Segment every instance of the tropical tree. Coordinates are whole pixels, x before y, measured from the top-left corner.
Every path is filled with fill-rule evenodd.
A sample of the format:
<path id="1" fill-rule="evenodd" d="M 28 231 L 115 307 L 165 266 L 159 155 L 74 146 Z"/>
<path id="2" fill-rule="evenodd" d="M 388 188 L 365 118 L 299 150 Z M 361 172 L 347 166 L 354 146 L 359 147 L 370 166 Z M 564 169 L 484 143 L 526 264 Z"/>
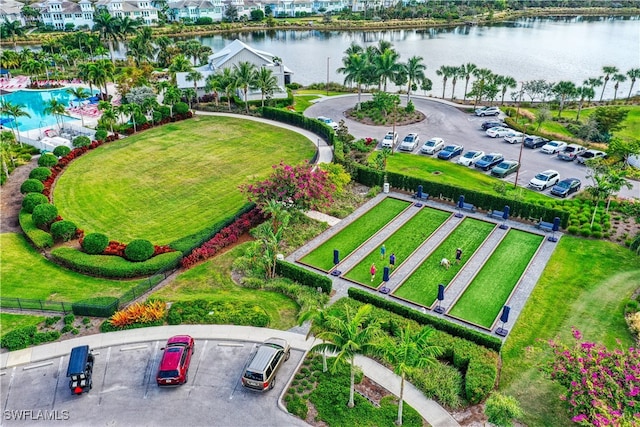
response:
<path id="1" fill-rule="evenodd" d="M 265 222 L 254 228 L 252 235 L 261 242 L 262 250 L 262 257 L 265 266 L 266 278 L 269 279 L 274 278 L 276 274 L 276 267 L 277 255 L 281 252 L 280 248 L 283 238 L 283 234 L 291 218 L 291 213 L 281 206 L 283 205 L 275 200 L 271 200 L 271 206 L 280 205 L 280 208 L 272 214 L 277 216 L 277 219 Z"/>
<path id="2" fill-rule="evenodd" d="M 423 63 L 423 58 L 419 56 L 413 56 L 409 58 L 405 66 L 406 75 L 408 80 L 407 85 L 407 101 L 411 100 L 410 99 L 412 87 L 418 82 L 422 81 L 425 77 L 425 72 L 427 67 Z"/>
<path id="3" fill-rule="evenodd" d="M 617 73 L 613 75 L 611 79 L 615 82 L 614 87 L 614 97 L 613 101 L 615 102 L 617 98 L 617 94 L 619 86 L 619 84 L 627 80 L 627 77 L 623 74 Z"/>
<path id="4" fill-rule="evenodd" d="M 247 114 L 249 112 L 248 105 L 248 92 L 249 88 L 254 88 L 257 82 L 256 79 L 256 66 L 248 61 L 243 61 L 234 65 L 233 73 L 235 77 L 237 87 L 243 89 L 244 98 L 243 100 L 245 104 L 246 112 Z"/>
<path id="5" fill-rule="evenodd" d="M 189 108 L 193 109 L 193 105 L 194 101 L 197 101 L 197 93 L 194 89 L 190 88 L 186 88 L 181 91 L 183 96 L 188 100 L 189 104 Z"/>
<path id="6" fill-rule="evenodd" d="M 66 112 L 65 105 L 56 99 L 53 98 L 45 103 L 44 113 L 50 115 L 54 115 L 58 126 L 58 130 L 62 128 L 62 117 Z"/>
<path id="7" fill-rule="evenodd" d="M 484 94 L 485 94 L 486 88 L 491 82 L 495 75 L 489 69 L 483 68 L 477 68 L 474 72 L 474 76 L 478 79 L 474 82 L 472 91 L 475 93 L 475 98 L 474 107 L 481 101 Z M 497 86 L 496 89 L 496 94 L 497 92 Z"/>
<path id="8" fill-rule="evenodd" d="M 560 117 L 566 100 L 576 97 L 577 89 L 574 83 L 569 81 L 561 81 L 554 85 L 553 90 L 559 102 L 558 117 Z"/>
<path id="9" fill-rule="evenodd" d="M 219 92 L 222 88 L 220 75 L 216 74 L 211 74 L 206 77 L 205 82 L 205 93 L 213 93 L 215 101 L 216 106 L 220 105 L 219 104 Z"/>
<path id="10" fill-rule="evenodd" d="M 309 328 L 305 338 L 306 341 L 314 331 L 317 332 L 326 327 L 329 310 L 329 307 L 321 308 L 314 307 L 301 313 L 298 319 L 299 326 L 302 326 L 306 322 L 310 322 Z M 323 361 L 323 373 L 328 371 L 326 351 L 322 351 Z"/>
<path id="11" fill-rule="evenodd" d="M 100 39 L 106 42 L 109 48 L 111 62 L 115 64 L 114 53 L 114 43 L 121 39 L 120 24 L 120 19 L 110 14 L 109 11 L 104 8 L 100 8 L 93 18 L 94 24 L 93 31 L 99 32 Z"/>
<path id="12" fill-rule="evenodd" d="M 190 62 L 184 55 L 180 54 L 175 57 L 172 62 L 168 68 L 168 71 L 171 77 L 173 83 L 176 84 L 176 73 L 181 72 L 187 72 L 191 71 L 192 67 Z"/>
<path id="13" fill-rule="evenodd" d="M 372 306 L 367 304 L 359 307 L 355 314 L 350 307 L 346 306 L 343 311 L 329 313 L 326 320 L 326 328 L 315 336 L 325 342 L 312 346 L 312 351 L 322 352 L 327 351 L 335 354 L 335 358 L 331 369 L 334 373 L 340 363 L 347 363 L 350 367 L 350 391 L 347 405 L 350 409 L 354 407 L 355 359 L 356 355 L 375 351 L 378 347 L 378 339 L 380 335 L 379 320 L 371 316 Z"/>
<path id="14" fill-rule="evenodd" d="M 20 65 L 20 60 L 18 54 L 14 51 L 4 49 L 0 54 L 0 67 L 7 69 L 11 69 L 16 68 Z"/>
<path id="15" fill-rule="evenodd" d="M 278 88 L 277 79 L 273 74 L 272 70 L 268 69 L 264 67 L 262 67 L 255 72 L 255 87 L 261 90 L 261 102 L 263 108 L 264 106 L 265 95 L 270 95 Z"/>
<path id="16" fill-rule="evenodd" d="M 581 111 L 583 107 L 585 99 L 592 99 L 595 95 L 595 91 L 592 87 L 584 85 L 586 86 L 577 87 L 576 91 L 576 95 L 579 100 L 576 118 L 576 120 L 579 120 Z"/>
<path id="17" fill-rule="evenodd" d="M 513 77 L 507 76 L 499 76 L 497 80 L 497 84 L 501 87 L 501 91 L 502 95 L 501 100 L 501 105 L 504 105 L 504 98 L 506 93 L 508 89 L 513 89 L 517 88 L 517 82 Z"/>
<path id="18" fill-rule="evenodd" d="M 109 81 L 113 81 L 115 74 L 115 65 L 110 61 L 106 59 L 101 59 L 96 61 L 89 68 L 89 79 L 92 80 L 95 85 L 101 88 L 104 88 L 104 93 L 105 99 L 108 99 L 108 85 Z"/>
<path id="19" fill-rule="evenodd" d="M 617 73 L 619 71 L 617 67 L 613 66 L 603 66 L 602 71 L 603 69 L 604 76 L 602 76 L 603 82 L 603 87 L 600 98 L 600 101 L 602 101 L 603 97 L 606 87 L 611 75 Z"/>
<path id="20" fill-rule="evenodd" d="M 373 62 L 378 80 L 378 86 L 383 85 L 383 91 L 387 92 L 387 84 L 388 80 L 394 81 L 397 74 L 401 69 L 399 62 L 400 55 L 392 49 L 387 49 L 380 54 L 374 57 Z"/>
<path id="21" fill-rule="evenodd" d="M 426 92 L 432 90 L 433 84 L 433 83 L 430 79 L 425 77 L 426 78 L 421 81 L 421 85 L 420 87 L 426 95 Z"/>
<path id="22" fill-rule="evenodd" d="M 235 92 L 238 87 L 236 78 L 233 71 L 229 68 L 224 68 L 219 76 L 220 80 L 220 84 L 223 91 L 227 100 L 228 110 L 231 111 L 231 100 Z"/>
<path id="23" fill-rule="evenodd" d="M 163 95 L 163 104 L 170 106 L 170 115 L 173 116 L 173 107 L 176 103 L 180 101 L 181 97 L 181 91 L 174 85 L 170 85 L 165 91 Z"/>
<path id="24" fill-rule="evenodd" d="M 619 191 L 624 186 L 628 188 L 633 188 L 626 178 L 626 171 L 619 167 L 615 166 L 609 166 L 600 159 L 587 160 L 588 173 L 587 178 L 592 180 L 593 185 L 586 187 L 586 192 L 594 198 L 594 210 L 591 222 L 591 228 L 593 225 L 598 207 L 599 201 L 606 200 L 607 204 L 606 210 L 608 212 L 611 196 Z"/>
<path id="25" fill-rule="evenodd" d="M 25 32 L 24 28 L 19 20 L 9 21 L 5 16 L 5 21 L 1 24 L 4 33 L 11 38 L 13 43 L 14 51 L 17 51 L 17 44 L 16 37 L 22 36 Z"/>
<path id="26" fill-rule="evenodd" d="M 443 79 L 443 90 L 442 97 L 444 100 L 445 96 L 445 92 L 448 79 L 452 77 L 454 73 L 454 67 L 450 66 L 443 65 L 437 70 L 436 71 L 436 75 L 441 76 Z"/>
<path id="27" fill-rule="evenodd" d="M 71 87 L 66 89 L 66 93 L 70 94 L 72 96 L 79 101 L 80 106 L 82 102 L 82 101 L 90 96 L 90 93 L 83 87 Z M 84 128 L 84 116 L 81 111 L 81 115 L 80 113 L 82 125 Z"/>
<path id="28" fill-rule="evenodd" d="M 627 73 L 626 73 L 629 78 L 631 82 L 631 84 L 627 98 L 627 100 L 630 100 L 633 88 L 637 79 L 640 78 L 640 68 L 635 68 L 627 71 Z"/>
<path id="29" fill-rule="evenodd" d="M 44 69 L 43 64 L 39 61 L 34 60 L 36 59 L 29 59 L 22 64 L 22 68 L 23 72 L 28 74 L 32 82 L 36 81 L 38 76 Z"/>
<path id="30" fill-rule="evenodd" d="M 101 111 L 101 115 L 98 121 L 101 124 L 109 128 L 111 133 L 115 133 L 114 130 L 114 125 L 117 123 L 118 115 L 112 104 L 108 102 L 104 101 L 100 101 L 97 108 Z"/>
<path id="31" fill-rule="evenodd" d="M 188 82 L 193 82 L 194 87 L 193 88 L 193 89 L 196 94 L 197 98 L 197 94 L 198 82 L 203 79 L 203 75 L 200 71 L 194 70 L 192 70 L 187 73 L 185 80 Z"/>
<path id="32" fill-rule="evenodd" d="M 468 86 L 471 76 L 475 75 L 475 71 L 478 67 L 474 64 L 470 63 L 466 63 L 468 64 L 465 64 L 460 67 L 461 73 L 465 80 L 465 87 L 463 101 L 466 101 L 466 97 L 468 92 Z"/>
<path id="33" fill-rule="evenodd" d="M 424 367 L 437 364 L 437 359 L 442 353 L 442 349 L 432 344 L 434 330 L 428 327 L 424 327 L 415 332 L 408 323 L 400 332 L 398 339 L 388 338 L 382 348 L 382 352 L 385 356 L 385 358 L 393 367 L 394 373 L 400 376 L 401 381 L 398 408 L 398 416 L 396 422 L 397 425 L 402 425 L 403 401 L 406 374 L 412 369 Z"/>
<path id="34" fill-rule="evenodd" d="M 141 62 L 149 62 L 153 61 L 155 56 L 158 51 L 152 42 L 152 31 L 150 27 L 146 26 L 140 29 L 135 37 L 130 40 L 127 45 L 127 55 L 133 57 L 134 60 L 137 67 L 139 67 Z"/>
<path id="35" fill-rule="evenodd" d="M 13 104 L 3 98 L 0 98 L 0 113 L 8 116 L 12 118 L 11 126 L 14 133 L 15 139 L 20 142 L 22 146 L 22 142 L 20 138 L 20 134 L 18 126 L 18 117 L 26 117 L 30 118 L 32 116 L 25 111 L 26 106 L 22 104 Z"/>
<path id="36" fill-rule="evenodd" d="M 136 115 L 141 113 L 141 108 L 138 104 L 132 103 L 123 104 L 115 108 L 121 114 L 129 117 L 133 125 L 134 133 L 138 131 L 137 130 Z"/>
<path id="37" fill-rule="evenodd" d="M 366 54 L 353 53 L 348 56 L 343 58 L 343 62 L 344 66 L 337 69 L 338 74 L 339 73 L 345 74 L 344 84 L 349 85 L 353 83 L 356 83 L 358 91 L 358 99 L 356 108 L 359 109 L 361 102 L 362 84 L 367 81 L 367 76 L 371 67 Z"/>

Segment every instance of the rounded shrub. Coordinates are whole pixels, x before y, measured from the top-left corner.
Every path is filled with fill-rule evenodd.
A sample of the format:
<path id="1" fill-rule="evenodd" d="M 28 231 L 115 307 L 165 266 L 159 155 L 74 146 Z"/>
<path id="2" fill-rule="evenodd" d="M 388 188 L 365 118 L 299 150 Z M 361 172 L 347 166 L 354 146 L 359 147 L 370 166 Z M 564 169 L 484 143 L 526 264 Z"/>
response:
<path id="1" fill-rule="evenodd" d="M 41 155 L 39 159 L 38 160 L 38 166 L 45 167 L 51 167 L 55 166 L 58 162 L 58 158 L 54 155 L 50 153 L 46 153 L 46 154 Z"/>
<path id="2" fill-rule="evenodd" d="M 49 168 L 45 167 L 36 167 L 31 172 L 30 171 L 29 178 L 34 179 L 36 179 L 40 181 L 44 181 L 49 178 L 52 174 L 51 170 Z"/>
<path id="3" fill-rule="evenodd" d="M 596 223 L 594 223 L 592 227 L 591 226 L 592 231 L 602 231 L 602 226 Z"/>
<path id="4" fill-rule="evenodd" d="M 20 188 L 20 192 L 23 194 L 34 193 L 41 193 L 44 189 L 44 184 L 40 180 L 29 178 L 23 182 Z"/>
<path id="5" fill-rule="evenodd" d="M 57 146 L 53 151 L 53 154 L 58 157 L 63 157 L 67 155 L 71 152 L 71 149 L 69 147 L 62 145 L 61 146 Z"/>
<path id="6" fill-rule="evenodd" d="M 38 205 L 44 204 L 49 202 L 48 198 L 44 195 L 40 193 L 34 193 L 29 193 L 25 195 L 22 202 L 22 206 L 25 211 L 29 213 L 33 213 L 33 209 Z"/>
<path id="7" fill-rule="evenodd" d="M 578 226 L 572 225 L 567 228 L 567 231 L 569 234 L 576 235 L 579 233 L 579 229 Z"/>
<path id="8" fill-rule="evenodd" d="M 598 239 L 602 238 L 603 234 L 601 231 L 595 231 L 594 229 L 591 236 L 594 238 Z"/>
<path id="9" fill-rule="evenodd" d="M 107 130 L 103 129 L 100 129 L 96 131 L 95 136 L 94 135 L 95 140 L 103 142 L 105 141 L 108 135 L 108 134 Z"/>
<path id="10" fill-rule="evenodd" d="M 587 227 L 585 228 L 580 229 L 580 234 L 584 237 L 589 237 L 591 236 L 591 232 L 590 228 Z"/>
<path id="11" fill-rule="evenodd" d="M 104 234 L 100 233 L 90 233 L 84 236 L 82 243 L 82 249 L 88 254 L 95 255 L 102 254 L 108 245 L 109 241 L 108 237 Z"/>
<path id="12" fill-rule="evenodd" d="M 66 220 L 62 220 L 53 223 L 50 228 L 51 233 L 55 241 L 56 240 L 69 241 L 73 239 L 76 235 L 77 230 L 77 226 L 73 222 Z"/>
<path id="13" fill-rule="evenodd" d="M 132 241 L 126 246 L 125 251 L 125 258 L 131 261 L 137 262 L 146 260 L 152 257 L 154 252 L 154 248 L 152 243 L 147 240 L 143 239 L 137 239 Z"/>
<path id="14" fill-rule="evenodd" d="M 58 211 L 56 207 L 52 204 L 47 203 L 35 206 L 33 210 L 32 217 L 34 223 L 37 227 L 41 228 L 49 224 L 55 220 L 58 215 Z"/>
<path id="15" fill-rule="evenodd" d="M 183 102 L 179 102 L 175 104 L 173 110 L 175 115 L 176 114 L 186 114 L 189 110 L 189 105 Z"/>
<path id="16" fill-rule="evenodd" d="M 79 148 L 83 147 L 88 146 L 92 143 L 89 137 L 82 135 L 75 138 L 74 138 L 72 143 L 75 148 Z"/>

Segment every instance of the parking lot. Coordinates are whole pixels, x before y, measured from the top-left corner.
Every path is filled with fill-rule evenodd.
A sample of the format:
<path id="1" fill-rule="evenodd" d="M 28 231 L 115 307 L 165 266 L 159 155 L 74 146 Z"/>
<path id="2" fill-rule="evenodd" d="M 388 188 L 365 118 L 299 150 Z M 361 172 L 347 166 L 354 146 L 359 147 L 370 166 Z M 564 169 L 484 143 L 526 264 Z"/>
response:
<path id="1" fill-rule="evenodd" d="M 69 357 L 65 356 L 36 363 L 9 368 L 3 371 L 0 381 L 3 410 L 2 425 L 22 425 L 31 424 L 38 420 L 38 425 L 77 425 L 136 426 L 175 425 L 241 426 L 305 426 L 306 424 L 278 409 L 277 404 L 278 398 L 303 357 L 303 351 L 292 349 L 290 358 L 280 369 L 274 389 L 265 393 L 253 392 L 242 387 L 240 378 L 245 362 L 257 344 L 251 342 L 196 340 L 195 350 L 189 371 L 188 383 L 178 387 L 158 388 L 155 378 L 165 341 L 154 341 L 107 347 L 94 350 L 96 356 L 93 374 L 93 389 L 88 393 L 74 397 L 69 389 L 66 374 Z"/>
<path id="2" fill-rule="evenodd" d="M 506 160 L 519 160 L 521 144 L 509 144 L 502 138 L 490 138 L 481 127 L 482 122 L 493 119 L 495 117 L 477 117 L 471 111 L 465 112 L 451 105 L 437 101 L 414 97 L 412 101 L 417 109 L 425 114 L 426 119 L 419 123 L 395 127 L 400 141 L 409 133 L 414 132 L 419 134 L 420 142 L 413 152 L 415 155 L 428 156 L 420 153 L 420 147 L 429 139 L 435 137 L 443 138 L 446 144 L 462 145 L 465 152 L 472 150 L 481 150 L 486 153 L 495 152 L 503 154 Z M 540 148 L 534 149 L 522 147 L 521 164 L 517 184 L 524 187 L 538 173 L 548 169 L 553 169 L 559 172 L 561 178 L 578 178 L 582 183 L 582 188 L 593 183 L 587 178 L 588 170 L 584 165 L 558 159 L 556 155 L 543 154 Z M 330 97 L 316 103 L 306 110 L 304 114 L 309 117 L 326 116 L 338 122 L 343 118 L 349 130 L 356 138 L 372 137 L 381 141 L 385 134 L 392 130 L 391 126 L 377 126 L 367 125 L 345 118 L 344 111 L 355 106 L 357 95 Z M 640 197 L 640 183 L 632 181 L 634 188 L 621 190 L 620 195 L 627 197 Z M 511 174 L 503 180 L 514 184 L 516 175 Z M 363 102 L 372 98 L 368 95 L 362 95 Z M 406 104 L 406 96 L 401 96 L 403 105 Z M 549 195 L 550 187 L 543 192 Z M 457 162 L 457 156 L 452 162 Z"/>

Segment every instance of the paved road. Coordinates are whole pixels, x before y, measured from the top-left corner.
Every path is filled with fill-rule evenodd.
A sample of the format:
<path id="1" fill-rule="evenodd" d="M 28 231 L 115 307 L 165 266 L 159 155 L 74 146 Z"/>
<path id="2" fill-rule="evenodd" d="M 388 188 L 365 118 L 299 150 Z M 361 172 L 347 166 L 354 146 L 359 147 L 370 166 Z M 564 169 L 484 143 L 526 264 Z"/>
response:
<path id="1" fill-rule="evenodd" d="M 471 108 L 467 107 L 458 108 L 452 103 L 425 97 L 417 96 L 411 98 L 417 110 L 425 114 L 426 118 L 423 122 L 402 126 L 396 126 L 400 141 L 410 132 L 417 132 L 421 138 L 421 144 L 433 137 L 442 137 L 446 142 L 464 146 L 465 152 L 473 149 L 487 152 L 500 152 L 508 159 L 518 160 L 520 153 L 520 144 L 512 145 L 499 138 L 495 139 L 488 137 L 480 127 L 483 121 L 491 119 L 478 117 L 471 113 Z M 392 127 L 365 125 L 344 117 L 344 111 L 355 106 L 357 95 L 342 96 L 322 98 L 303 113 L 308 117 L 327 116 L 337 122 L 343 118 L 349 130 L 356 138 L 371 137 L 381 140 Z M 522 164 L 518 180 L 519 185 L 525 185 L 538 173 L 547 169 L 556 169 L 562 178 L 575 177 L 581 180 L 584 186 L 591 184 L 591 180 L 586 178 L 587 168 L 574 162 L 561 161 L 555 156 L 545 155 L 538 149 L 531 149 L 523 147 L 521 160 Z M 633 188 L 620 190 L 620 196 L 640 199 L 640 182 L 632 181 Z M 512 183 L 516 180 L 514 173 L 504 180 Z M 362 101 L 371 99 L 371 95 L 362 95 Z M 406 105 L 406 96 L 402 96 L 402 104 Z M 413 151 L 418 155 L 419 148 Z M 544 192 L 549 194 L 549 188 Z"/>

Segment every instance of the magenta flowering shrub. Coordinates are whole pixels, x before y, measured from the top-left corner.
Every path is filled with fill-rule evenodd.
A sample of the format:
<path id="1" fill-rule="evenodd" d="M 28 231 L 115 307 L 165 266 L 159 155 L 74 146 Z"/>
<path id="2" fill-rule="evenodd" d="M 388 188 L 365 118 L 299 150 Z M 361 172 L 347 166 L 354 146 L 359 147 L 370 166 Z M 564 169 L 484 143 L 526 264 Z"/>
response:
<path id="1" fill-rule="evenodd" d="M 262 207 L 270 200 L 280 202 L 285 206 L 304 211 L 311 209 L 316 209 L 322 206 L 328 206 L 332 201 L 332 192 L 336 189 L 330 181 L 326 172 L 320 169 L 313 170 L 311 164 L 305 163 L 294 166 L 287 165 L 282 162 L 273 166 L 273 172 L 267 180 L 253 184 L 243 185 L 239 188 L 248 195 L 249 201 L 253 202 Z"/>
<path id="2" fill-rule="evenodd" d="M 632 347 L 627 350 L 617 349 L 610 351 L 603 345 L 582 341 L 582 334 L 573 328 L 573 335 L 577 343 L 572 347 L 552 341 L 549 343 L 554 353 L 554 360 L 551 367 L 551 378 L 567 388 L 567 392 L 561 399 L 566 400 L 569 405 L 573 421 L 581 425 L 606 426 L 625 426 L 640 425 L 640 350 Z"/>

